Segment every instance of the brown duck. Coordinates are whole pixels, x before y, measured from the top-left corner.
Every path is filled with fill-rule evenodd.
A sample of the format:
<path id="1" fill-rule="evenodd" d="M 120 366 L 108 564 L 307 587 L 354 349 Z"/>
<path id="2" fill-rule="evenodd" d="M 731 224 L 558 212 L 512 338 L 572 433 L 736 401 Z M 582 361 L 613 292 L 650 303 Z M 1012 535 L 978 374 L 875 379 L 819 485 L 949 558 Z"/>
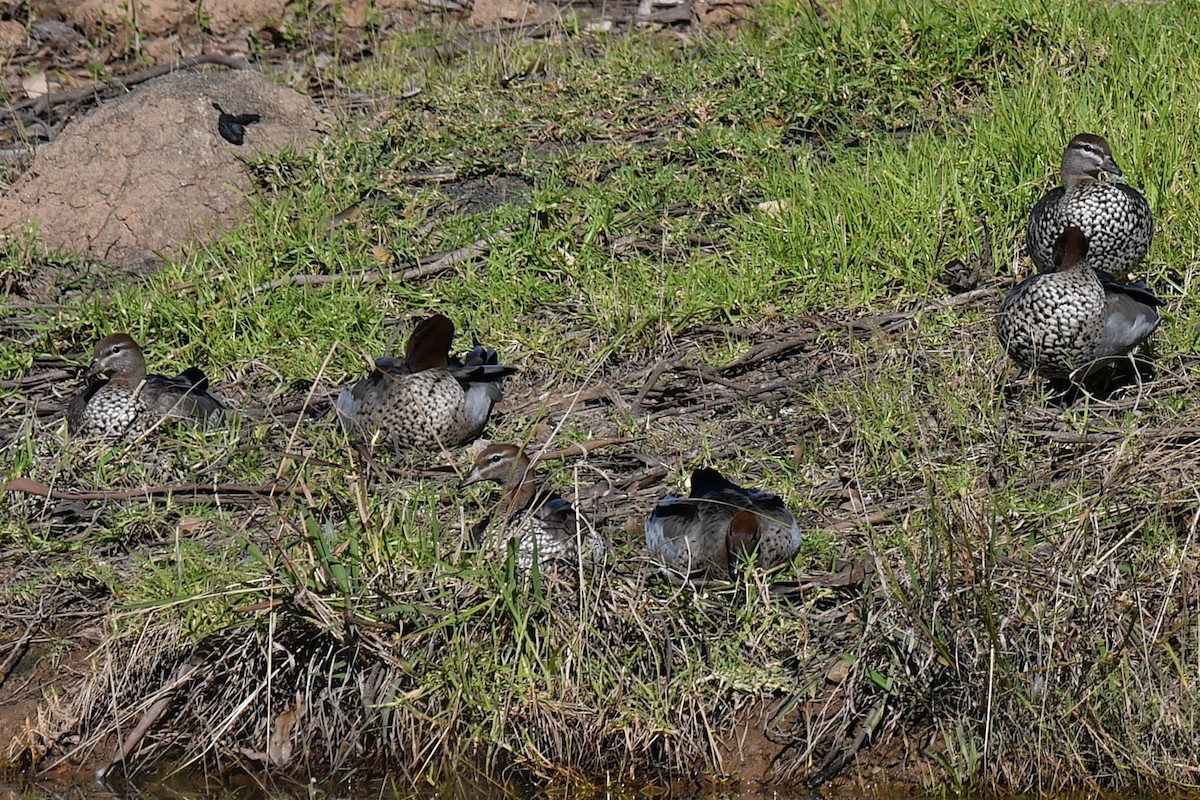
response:
<path id="1" fill-rule="evenodd" d="M 1124 356 L 1148 338 L 1161 323 L 1157 309 L 1164 304 L 1143 283 L 1123 283 L 1111 279 L 1091 266 L 1089 242 L 1081 228 L 1068 227 L 1056 242 L 1053 260 L 1057 271 L 1031 275 L 1009 292 L 1002 303 L 996 321 L 998 338 L 1006 351 L 1018 365 L 1047 378 L 1083 377 L 1096 365 L 1112 358 Z"/>
<path id="2" fill-rule="evenodd" d="M 602 555 L 606 549 L 600 536 L 570 503 L 553 491 L 540 489 L 531 461 L 522 448 L 513 444 L 493 444 L 483 449 L 478 455 L 471 470 L 460 484 L 464 487 L 481 482 L 494 482 L 504 487 L 505 491 L 497 512 L 475 525 L 471 535 L 475 543 L 501 548 L 512 540 L 516 540 L 516 562 L 519 569 L 528 570 L 535 561 L 543 567 L 553 562 L 577 562 L 580 542 L 595 556 Z"/>
<path id="3" fill-rule="evenodd" d="M 409 338 L 404 358 L 399 360 L 387 356 L 376 359 L 374 372 L 351 387 L 342 390 L 336 402 L 337 413 L 349 431 L 373 442 L 391 445 L 397 451 L 404 449 L 444 449 L 459 446 L 479 436 L 485 426 L 494 405 L 502 399 L 503 378 L 516 372 L 516 368 L 498 364 L 496 350 L 477 346 L 462 359 L 449 356 L 455 330 L 451 320 L 440 313 L 418 322 Z"/>
<path id="4" fill-rule="evenodd" d="M 191 367 L 176 377 L 148 374 L 144 354 L 135 340 L 127 334 L 119 333 L 105 337 L 95 346 L 93 360 L 85 373 L 86 389 L 69 401 L 67 416 L 69 431 L 84 435 L 140 435 L 165 420 L 195 420 L 210 424 L 217 423 L 224 411 L 222 404 L 208 392 L 208 378 L 199 368 Z"/>
<path id="5" fill-rule="evenodd" d="M 692 473 L 690 494 L 686 497 L 669 495 L 657 504 L 645 526 L 647 547 L 673 573 L 685 579 L 708 578 L 729 578 L 735 565 L 756 551 L 759 566 L 769 568 L 790 560 L 800 548 L 802 536 L 797 520 L 777 494 L 737 486 L 712 468 L 701 468 Z"/>
<path id="6" fill-rule="evenodd" d="M 1064 151 L 1061 164 L 1062 185 L 1045 194 L 1034 207 L 1027 228 L 1027 250 L 1040 272 L 1054 271 L 1053 256 L 1055 244 L 1067 227 L 1076 227 L 1083 231 L 1089 243 L 1088 259 L 1091 266 L 1113 277 L 1124 279 L 1147 254 L 1153 236 L 1153 216 L 1146 200 L 1138 191 L 1123 183 L 1101 179 L 1105 175 L 1121 177 L 1123 172 L 1114 159 L 1108 142 L 1101 136 L 1084 133 L 1073 138 Z"/>

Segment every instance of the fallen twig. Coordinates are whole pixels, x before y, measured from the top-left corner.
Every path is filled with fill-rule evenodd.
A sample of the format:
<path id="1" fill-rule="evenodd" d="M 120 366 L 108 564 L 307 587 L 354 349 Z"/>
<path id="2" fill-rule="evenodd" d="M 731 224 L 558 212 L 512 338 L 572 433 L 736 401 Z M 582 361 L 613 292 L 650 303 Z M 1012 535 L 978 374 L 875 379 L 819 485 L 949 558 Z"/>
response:
<path id="1" fill-rule="evenodd" d="M 203 656 L 193 656 L 181 663 L 167 686 L 162 687 L 162 694 L 140 719 L 138 723 L 121 744 L 113 759 L 106 765 L 99 767 L 96 771 L 96 780 L 102 780 L 118 767 L 124 767 L 128 758 L 152 727 L 168 708 L 180 690 L 187 686 L 193 679 L 197 671 L 204 663 Z"/>
<path id="2" fill-rule="evenodd" d="M 636 441 L 636 437 L 619 437 L 617 438 L 599 439 L 576 443 L 558 450 L 544 452 L 539 455 L 537 460 L 547 460 L 577 457 L 586 457 L 595 449 Z"/>
<path id="3" fill-rule="evenodd" d="M 249 65 L 244 58 L 227 56 L 218 54 L 204 54 L 179 60 L 170 64 L 159 65 L 138 71 L 109 83 L 98 83 L 86 88 L 71 91 L 50 93 L 15 103 L 8 110 L 9 114 L 15 116 L 26 110 L 32 110 L 34 114 L 43 113 L 52 106 L 81 101 L 100 95 L 107 90 L 126 90 L 136 85 L 176 71 L 206 64 L 213 64 L 226 66 L 232 69 L 246 69 Z"/>
<path id="4" fill-rule="evenodd" d="M 15 665 L 25 653 L 33 637 L 34 625 L 27 622 L 25 630 L 20 639 L 10 645 L 11 649 L 3 664 L 0 664 L 0 687 L 4 684 Z"/>
<path id="5" fill-rule="evenodd" d="M 55 369 L 12 380 L 0 380 L 0 389 L 29 389 L 45 384 L 51 384 L 73 379 L 78 375 L 78 370 Z"/>
<path id="6" fill-rule="evenodd" d="M 837 775 L 862 747 L 866 740 L 875 730 L 883 719 L 889 695 L 883 694 L 872 708 L 854 740 L 846 747 L 839 751 L 811 778 L 804 784 L 810 789 L 815 789 Z"/>
<path id="7" fill-rule="evenodd" d="M 383 281 L 406 282 L 424 279 L 487 253 L 494 244 L 507 238 L 509 231 L 501 231 L 496 234 L 482 238 L 464 247 L 445 253 L 422 258 L 417 266 L 399 273 L 374 270 L 359 274 L 344 273 L 328 274 L 303 274 L 280 278 L 257 286 L 250 290 L 249 295 L 280 288 L 287 285 L 300 286 L 314 285 L 319 286 L 345 281 L 356 282 L 364 285 L 378 283 Z"/>

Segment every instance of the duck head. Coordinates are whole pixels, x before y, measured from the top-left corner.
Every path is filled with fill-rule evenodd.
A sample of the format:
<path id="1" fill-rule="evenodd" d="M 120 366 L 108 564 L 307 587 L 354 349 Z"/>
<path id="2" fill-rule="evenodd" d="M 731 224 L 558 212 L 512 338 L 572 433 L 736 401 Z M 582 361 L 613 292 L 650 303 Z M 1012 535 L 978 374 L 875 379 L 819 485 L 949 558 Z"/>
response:
<path id="1" fill-rule="evenodd" d="M 128 334 L 119 333 L 107 336 L 97 343 L 94 349 L 93 360 L 83 376 L 88 380 L 100 378 L 136 385 L 146 378 L 146 365 L 144 356 L 138 344 Z"/>
<path id="2" fill-rule="evenodd" d="M 1083 133 L 1073 138 L 1064 152 L 1061 165 L 1063 184 L 1068 188 L 1086 178 L 1098 180 L 1103 172 L 1122 178 L 1123 173 L 1113 157 L 1109 144 L 1103 137 L 1093 134 Z"/>

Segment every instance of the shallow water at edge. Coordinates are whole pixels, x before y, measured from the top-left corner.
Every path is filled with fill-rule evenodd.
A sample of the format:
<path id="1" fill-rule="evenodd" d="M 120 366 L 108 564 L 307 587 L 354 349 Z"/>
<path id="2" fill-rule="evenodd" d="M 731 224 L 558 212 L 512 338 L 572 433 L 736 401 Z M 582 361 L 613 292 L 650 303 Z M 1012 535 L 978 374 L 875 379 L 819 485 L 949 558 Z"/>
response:
<path id="1" fill-rule="evenodd" d="M 71 782 L 0 780 L 0 800 L 236 800 L 401 800 L 469 798 L 473 800 L 559 800 L 570 798 L 612 800 L 943 800 L 948 795 L 913 793 L 909 787 L 890 791 L 879 788 L 866 790 L 855 787 L 810 792 L 800 789 L 783 791 L 764 788 L 750 790 L 714 787 L 705 790 L 661 785 L 634 788 L 617 785 L 592 789 L 560 787 L 539 790 L 510 783 L 504 784 L 471 776 L 437 786 L 403 786 L 384 781 L 371 781 L 328 789 L 289 781 L 262 781 L 261 776 L 219 781 L 206 779 L 202 776 L 176 774 L 161 778 L 152 776 L 105 785 L 95 782 Z M 1008 796 L 958 795 L 955 800 L 1164 800 L 1165 796 L 1141 792 L 1111 793 L 1079 792 L 1039 795 L 1012 795 Z M 1170 800 L 1181 800 L 1177 794 Z"/>

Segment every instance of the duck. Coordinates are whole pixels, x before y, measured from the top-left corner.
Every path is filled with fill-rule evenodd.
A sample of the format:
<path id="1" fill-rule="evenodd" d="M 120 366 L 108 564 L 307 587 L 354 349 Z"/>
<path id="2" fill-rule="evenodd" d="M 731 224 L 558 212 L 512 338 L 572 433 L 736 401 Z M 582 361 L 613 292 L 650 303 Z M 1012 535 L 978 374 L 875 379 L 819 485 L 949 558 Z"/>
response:
<path id="1" fill-rule="evenodd" d="M 1047 378 L 1082 378 L 1106 360 L 1127 355 L 1157 329 L 1161 320 L 1157 309 L 1165 304 L 1143 284 L 1119 282 L 1096 270 L 1091 263 L 1089 240 L 1082 229 L 1069 225 L 1056 240 L 1053 253 L 1054 272 L 1034 274 L 1022 281 L 1004 297 L 996 319 L 996 329 L 1001 345 L 1017 365 Z"/>
<path id="2" fill-rule="evenodd" d="M 223 404 L 209 392 L 209 380 L 203 371 L 192 366 L 174 378 L 148 373 L 144 354 L 138 343 L 127 333 L 114 333 L 103 338 L 94 346 L 93 359 L 84 374 L 86 388 L 69 401 L 67 413 L 68 430 L 75 434 L 89 436 L 141 435 L 165 420 L 192 420 L 211 425 L 218 423 L 225 411 Z"/>
<path id="3" fill-rule="evenodd" d="M 478 345 L 462 358 L 452 357 L 449 352 L 455 333 L 454 323 L 443 314 L 436 313 L 418 322 L 410 335 L 403 360 L 385 356 L 375 359 L 372 374 L 340 392 L 335 404 L 336 412 L 348 433 L 391 446 L 397 452 L 407 449 L 442 450 L 459 446 L 475 439 L 481 434 L 496 403 L 502 400 L 503 379 L 517 372 L 516 368 L 500 364 L 496 350 Z"/>
<path id="4" fill-rule="evenodd" d="M 796 518 L 777 494 L 738 486 L 712 468 L 704 467 L 692 471 L 690 494 L 685 497 L 670 494 L 656 505 L 644 527 L 648 550 L 673 574 L 687 580 L 732 578 L 737 567 L 757 552 L 757 565 L 768 569 L 789 561 L 799 551 L 802 535 Z"/>
<path id="5" fill-rule="evenodd" d="M 1090 244 L 1089 259 L 1092 268 L 1105 272 L 1107 276 L 1125 279 L 1148 252 L 1153 234 L 1153 217 L 1148 203 L 1141 193 L 1122 182 L 1101 179 L 1103 175 L 1123 177 L 1123 173 L 1114 158 L 1109 143 L 1099 135 L 1084 133 L 1074 137 L 1066 147 L 1061 162 L 1062 185 L 1045 194 L 1033 208 L 1026 230 L 1027 249 L 1039 272 L 1054 272 L 1053 254 L 1055 243 L 1068 226 L 1082 229 Z"/>
<path id="6" fill-rule="evenodd" d="M 496 549 L 506 547 L 509 541 L 516 540 L 516 567 L 527 572 L 535 562 L 542 568 L 558 563 L 578 563 L 581 543 L 593 557 L 603 556 L 607 548 L 594 528 L 573 505 L 554 491 L 540 488 L 532 461 L 521 446 L 509 443 L 492 443 L 478 453 L 470 470 L 460 483 L 462 489 L 485 481 L 504 486 L 504 495 L 496 512 L 477 523 L 470 532 L 474 545 L 487 544 Z"/>

